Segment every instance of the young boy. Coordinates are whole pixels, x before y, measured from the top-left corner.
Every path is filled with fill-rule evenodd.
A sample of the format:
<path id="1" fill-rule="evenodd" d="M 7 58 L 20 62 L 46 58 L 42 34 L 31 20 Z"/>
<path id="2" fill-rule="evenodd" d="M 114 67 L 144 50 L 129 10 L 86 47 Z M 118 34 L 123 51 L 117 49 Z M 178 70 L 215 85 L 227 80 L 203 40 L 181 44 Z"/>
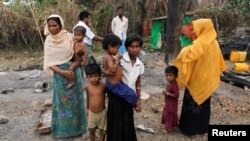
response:
<path id="1" fill-rule="evenodd" d="M 119 61 L 121 58 L 121 57 L 118 52 L 119 46 L 121 45 L 121 41 L 119 37 L 113 34 L 108 34 L 103 40 L 102 45 L 103 43 L 103 48 L 105 51 L 104 55 L 103 56 L 103 69 L 104 67 L 103 73 L 106 77 L 106 85 L 108 90 L 122 98 L 132 105 L 135 106 L 136 106 L 137 98 L 135 91 L 129 87 L 128 86 L 128 85 L 122 82 L 122 76 L 123 76 L 121 67 L 119 65 Z"/>
<path id="2" fill-rule="evenodd" d="M 177 111 L 178 107 L 179 89 L 176 80 L 176 79 L 178 75 L 178 71 L 177 67 L 173 66 L 170 66 L 165 69 L 165 73 L 166 79 L 168 82 L 167 86 L 166 87 L 166 91 L 165 89 L 162 93 L 165 97 L 165 106 L 163 110 L 162 117 L 162 124 L 164 124 L 167 131 L 168 132 L 172 132 L 175 127 L 178 127 L 178 120 Z"/>
<path id="3" fill-rule="evenodd" d="M 74 28 L 74 38 L 75 42 L 74 43 L 74 47 L 73 62 L 71 66 L 69 68 L 70 71 L 74 71 L 75 68 L 81 64 L 83 66 L 85 66 L 87 59 L 88 55 L 87 54 L 86 48 L 83 42 L 82 41 L 85 36 L 86 30 L 83 26 L 78 26 Z M 72 87 L 75 83 L 72 79 L 67 80 L 69 81 L 66 87 L 68 88 L 68 89 Z"/>
<path id="4" fill-rule="evenodd" d="M 86 65 L 85 72 L 87 76 L 88 82 L 85 87 L 87 95 L 86 102 L 86 108 L 88 119 L 88 127 L 90 134 L 90 141 L 95 141 L 95 133 L 96 129 L 100 129 L 100 141 L 104 141 L 105 139 L 106 126 L 106 122 L 107 118 L 106 119 L 105 99 L 105 84 L 100 82 L 101 78 L 101 70 L 99 65 L 96 62 L 91 64 L 89 63 Z"/>

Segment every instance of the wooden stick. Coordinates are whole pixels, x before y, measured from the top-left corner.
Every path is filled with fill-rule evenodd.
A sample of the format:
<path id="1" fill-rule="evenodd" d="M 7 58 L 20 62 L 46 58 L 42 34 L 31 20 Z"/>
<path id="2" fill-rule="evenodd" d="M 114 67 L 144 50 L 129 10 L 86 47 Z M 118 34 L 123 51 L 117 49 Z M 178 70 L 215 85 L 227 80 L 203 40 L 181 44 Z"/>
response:
<path id="1" fill-rule="evenodd" d="M 37 27 L 39 34 L 41 40 L 44 47 L 44 42 L 42 36 L 41 31 L 39 27 L 38 23 L 33 10 L 31 6 L 30 1 L 28 0 L 28 2 L 29 8 L 35 21 L 35 23 Z"/>
<path id="2" fill-rule="evenodd" d="M 32 50 L 32 49 L 25 38 L 24 37 L 22 32 L 20 30 L 20 33 L 25 43 L 28 47 L 31 52 Z"/>

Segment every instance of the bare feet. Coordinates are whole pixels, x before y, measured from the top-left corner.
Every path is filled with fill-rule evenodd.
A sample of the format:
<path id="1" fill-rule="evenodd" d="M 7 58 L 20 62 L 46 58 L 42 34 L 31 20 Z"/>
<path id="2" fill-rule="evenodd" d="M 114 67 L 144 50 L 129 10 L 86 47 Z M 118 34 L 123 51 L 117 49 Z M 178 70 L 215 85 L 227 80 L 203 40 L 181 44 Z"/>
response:
<path id="1" fill-rule="evenodd" d="M 88 140 L 90 136 L 88 132 L 84 134 L 82 134 L 82 139 L 84 140 Z"/>

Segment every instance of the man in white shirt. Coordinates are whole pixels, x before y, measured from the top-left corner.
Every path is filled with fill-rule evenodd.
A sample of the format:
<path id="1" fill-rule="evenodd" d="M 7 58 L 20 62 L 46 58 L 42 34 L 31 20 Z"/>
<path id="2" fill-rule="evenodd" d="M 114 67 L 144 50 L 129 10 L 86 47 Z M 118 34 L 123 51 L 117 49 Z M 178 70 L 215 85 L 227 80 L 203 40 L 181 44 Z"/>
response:
<path id="1" fill-rule="evenodd" d="M 85 44 L 87 48 L 89 58 L 92 54 L 93 55 L 92 39 L 93 40 L 98 41 L 102 41 L 103 39 L 103 38 L 98 36 L 93 33 L 89 26 L 89 19 L 90 13 L 86 11 L 82 11 L 79 15 L 79 22 L 75 25 L 73 29 L 77 26 L 82 26 L 86 29 L 86 33 L 84 38 L 83 41 Z"/>
<path id="2" fill-rule="evenodd" d="M 128 23 L 128 19 L 122 14 L 124 14 L 124 10 L 123 6 L 118 6 L 117 9 L 117 16 L 114 18 L 113 19 L 111 25 L 111 27 L 113 34 L 117 35 L 122 41 L 125 41 L 127 35 Z"/>

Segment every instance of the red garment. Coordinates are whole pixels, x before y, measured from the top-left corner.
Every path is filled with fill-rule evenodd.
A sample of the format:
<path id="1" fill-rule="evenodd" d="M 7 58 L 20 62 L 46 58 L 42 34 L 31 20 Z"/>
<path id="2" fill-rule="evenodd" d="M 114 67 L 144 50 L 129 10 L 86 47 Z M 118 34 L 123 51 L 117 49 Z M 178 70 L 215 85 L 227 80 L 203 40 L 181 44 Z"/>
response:
<path id="1" fill-rule="evenodd" d="M 178 86 L 176 82 L 172 82 L 174 83 L 169 83 L 166 87 L 166 91 L 170 93 L 175 95 L 175 97 L 167 96 L 165 94 L 165 106 L 163 110 L 162 117 L 162 124 L 165 124 L 165 127 L 168 132 L 174 131 L 173 130 L 174 127 L 178 127 L 178 115 L 177 117 L 178 106 L 179 90 Z"/>

